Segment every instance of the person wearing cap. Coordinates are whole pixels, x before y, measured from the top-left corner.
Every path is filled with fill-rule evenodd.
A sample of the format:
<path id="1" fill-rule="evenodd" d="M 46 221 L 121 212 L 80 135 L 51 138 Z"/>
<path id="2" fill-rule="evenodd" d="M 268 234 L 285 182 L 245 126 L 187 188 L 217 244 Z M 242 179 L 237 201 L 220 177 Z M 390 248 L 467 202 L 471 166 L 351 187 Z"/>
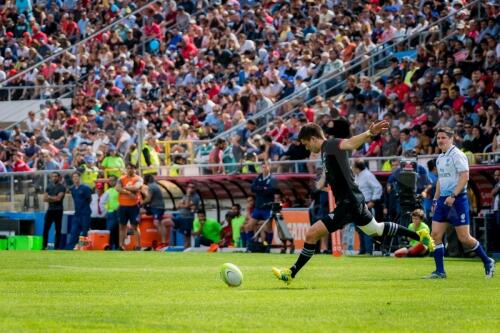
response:
<path id="1" fill-rule="evenodd" d="M 26 17 L 23 13 L 18 16 L 18 20 L 15 26 L 14 33 L 15 38 L 22 38 L 24 33 L 29 31 L 30 29 L 28 22 L 26 21 Z"/>
<path id="2" fill-rule="evenodd" d="M 102 162 L 101 165 L 104 170 L 104 175 L 106 178 L 110 176 L 121 177 L 122 173 L 125 168 L 125 164 L 123 158 L 119 155 L 117 151 L 116 146 L 110 143 L 108 146 L 107 153 Z"/>
<path id="3" fill-rule="evenodd" d="M 156 148 L 157 140 L 154 136 L 149 136 L 143 146 L 140 162 L 140 167 L 142 170 L 142 174 L 156 174 L 160 165 L 160 159 L 158 153 L 155 148 Z M 136 149 L 132 152 L 131 159 L 131 163 L 137 165 L 138 165 L 138 149 Z"/>
<path id="4" fill-rule="evenodd" d="M 59 172 L 53 172 L 50 176 L 51 181 L 48 185 L 43 196 L 43 201 L 47 203 L 48 207 L 44 218 L 43 241 L 43 249 L 47 249 L 49 232 L 52 225 L 54 223 L 55 236 L 54 247 L 56 250 L 61 248 L 61 232 L 63 213 L 64 209 L 63 202 L 66 191 L 66 187 L 61 182 L 62 178 Z"/>
<path id="5" fill-rule="evenodd" d="M 90 208 L 91 206 L 91 216 L 90 229 L 101 230 L 106 230 L 106 218 L 107 214 L 106 203 L 104 199 L 104 183 L 98 181 L 95 185 L 95 193 L 92 194 Z"/>
<path id="6" fill-rule="evenodd" d="M 73 185 L 70 189 L 74 204 L 74 213 L 71 224 L 70 235 L 66 247 L 67 250 L 74 250 L 80 236 L 86 236 L 90 227 L 91 213 L 90 205 L 91 201 L 92 189 L 85 184 L 81 183 L 80 173 L 75 171 L 72 175 L 72 179 Z"/>
<path id="7" fill-rule="evenodd" d="M 94 156 L 90 155 L 86 155 L 84 159 L 84 163 L 81 167 L 81 181 L 82 183 L 87 185 L 88 186 L 92 189 L 96 188 L 95 187 L 96 182 L 99 175 L 99 170 L 95 165 L 95 160 Z"/>

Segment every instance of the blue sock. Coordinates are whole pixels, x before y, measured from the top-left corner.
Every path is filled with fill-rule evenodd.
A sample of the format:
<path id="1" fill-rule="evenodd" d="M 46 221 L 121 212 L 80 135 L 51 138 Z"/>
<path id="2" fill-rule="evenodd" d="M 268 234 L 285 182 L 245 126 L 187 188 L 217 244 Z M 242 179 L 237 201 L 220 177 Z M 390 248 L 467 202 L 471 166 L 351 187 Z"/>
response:
<path id="1" fill-rule="evenodd" d="M 474 250 L 476 254 L 480 257 L 484 264 L 488 264 L 490 260 L 478 240 L 477 243 L 472 250 Z"/>
<path id="2" fill-rule="evenodd" d="M 247 246 L 252 242 L 252 237 L 254 236 L 254 232 L 252 231 L 248 231 L 250 232 L 246 232 L 246 236 Z"/>
<path id="3" fill-rule="evenodd" d="M 271 244 L 273 239 L 273 233 L 266 233 L 266 242 L 269 244 Z"/>
<path id="4" fill-rule="evenodd" d="M 438 245 L 436 245 L 434 253 L 434 258 L 436 266 L 436 272 L 441 273 L 445 273 L 444 268 L 444 253 L 445 251 L 443 243 Z"/>

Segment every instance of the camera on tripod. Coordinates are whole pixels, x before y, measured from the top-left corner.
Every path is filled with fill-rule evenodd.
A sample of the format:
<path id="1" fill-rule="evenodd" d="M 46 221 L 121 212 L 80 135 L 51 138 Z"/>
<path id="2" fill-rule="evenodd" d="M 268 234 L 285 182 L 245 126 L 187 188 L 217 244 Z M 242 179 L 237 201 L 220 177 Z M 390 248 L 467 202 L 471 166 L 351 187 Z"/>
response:
<path id="1" fill-rule="evenodd" d="M 400 171 L 399 176 L 397 180 L 398 186 L 398 193 L 400 206 L 409 209 L 413 209 L 418 208 L 419 204 L 419 197 L 417 194 L 417 182 L 418 178 L 417 167 L 417 158 L 403 158 L 400 163 Z"/>
<path id="2" fill-rule="evenodd" d="M 282 209 L 282 206 L 280 202 L 270 202 L 263 205 L 264 208 L 271 208 L 271 211 L 274 213 L 280 213 Z"/>

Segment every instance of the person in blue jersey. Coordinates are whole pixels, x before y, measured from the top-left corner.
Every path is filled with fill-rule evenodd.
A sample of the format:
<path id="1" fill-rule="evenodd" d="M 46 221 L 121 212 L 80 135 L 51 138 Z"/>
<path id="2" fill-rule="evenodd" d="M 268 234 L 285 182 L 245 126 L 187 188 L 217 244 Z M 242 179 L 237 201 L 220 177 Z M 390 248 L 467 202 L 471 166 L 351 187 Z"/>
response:
<path id="1" fill-rule="evenodd" d="M 79 236 L 86 236 L 90 227 L 91 213 L 91 209 L 90 207 L 92 191 L 88 185 L 81 183 L 80 174 L 75 171 L 72 175 L 73 186 L 69 189 L 74 202 L 74 210 L 75 210 L 71 226 L 70 236 L 66 248 L 68 250 L 73 250 L 79 239 Z"/>
<path id="2" fill-rule="evenodd" d="M 470 235 L 469 220 L 469 204 L 467 196 L 467 183 L 469 179 L 469 167 L 468 160 L 465 154 L 453 144 L 454 131 L 448 127 L 444 127 L 437 130 L 437 142 L 438 146 L 442 152 L 438 157 L 436 162 L 438 177 L 433 203 L 432 237 L 435 243 L 435 248 L 434 257 L 436 266 L 436 270 L 430 274 L 427 278 L 432 279 L 439 279 L 446 278 L 446 273 L 444 269 L 444 252 L 443 237 L 450 223 L 454 226 L 459 240 L 465 247 L 473 250 L 481 259 L 484 265 L 486 278 L 492 278 L 495 268 L 495 261 L 488 257 L 480 243 Z"/>

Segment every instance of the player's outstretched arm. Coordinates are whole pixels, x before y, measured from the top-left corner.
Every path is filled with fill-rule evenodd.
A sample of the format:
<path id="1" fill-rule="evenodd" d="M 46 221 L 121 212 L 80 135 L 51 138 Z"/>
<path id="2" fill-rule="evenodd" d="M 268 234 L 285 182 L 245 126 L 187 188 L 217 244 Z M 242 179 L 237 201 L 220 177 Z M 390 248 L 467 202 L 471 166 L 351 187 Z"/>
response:
<path id="1" fill-rule="evenodd" d="M 340 150 L 356 150 L 370 138 L 374 136 L 382 133 L 388 130 L 390 126 L 389 122 L 383 120 L 378 122 L 372 123 L 369 127 L 368 131 L 344 140 L 340 144 Z"/>

